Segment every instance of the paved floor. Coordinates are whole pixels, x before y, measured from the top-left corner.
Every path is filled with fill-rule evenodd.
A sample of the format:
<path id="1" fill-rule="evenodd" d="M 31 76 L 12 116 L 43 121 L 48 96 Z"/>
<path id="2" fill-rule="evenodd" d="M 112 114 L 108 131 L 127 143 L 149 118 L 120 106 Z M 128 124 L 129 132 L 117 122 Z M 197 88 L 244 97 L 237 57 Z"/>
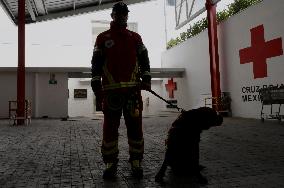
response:
<path id="1" fill-rule="evenodd" d="M 9 126 L 8 120 L 0 120 L 0 187 L 107 187 L 221 187 L 225 188 L 234 187 L 257 188 L 261 187 L 266 188 L 272 187 L 279 188 L 284 187 L 284 121 L 280 124 L 275 121 L 266 121 L 262 124 L 259 120 L 236 118 L 226 118 L 223 126 L 210 129 L 209 131 L 202 133 L 202 138 L 200 151 L 202 164 L 208 167 L 202 172 L 209 180 L 209 184 L 205 186 L 200 186 L 191 178 L 174 177 L 168 169 L 164 185 L 158 184 L 154 181 L 154 176 L 162 162 L 164 151 L 164 140 L 171 122 L 176 118 L 176 114 L 167 116 L 162 116 L 144 118 L 145 150 L 145 158 L 143 163 L 145 177 L 140 181 L 132 178 L 128 162 L 128 149 L 124 121 L 122 120 L 119 140 L 120 156 L 118 178 L 114 181 L 104 181 L 101 176 L 104 166 L 101 159 L 100 151 L 102 120 L 80 119 L 73 121 L 47 120 L 33 120 L 30 126 Z"/>

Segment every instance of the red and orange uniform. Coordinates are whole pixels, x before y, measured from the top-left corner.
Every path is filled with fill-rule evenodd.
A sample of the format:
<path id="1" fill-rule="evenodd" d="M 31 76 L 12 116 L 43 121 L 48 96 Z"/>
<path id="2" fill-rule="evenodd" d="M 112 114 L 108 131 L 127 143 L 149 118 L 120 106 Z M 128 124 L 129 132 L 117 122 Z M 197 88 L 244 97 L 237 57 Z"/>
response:
<path id="1" fill-rule="evenodd" d="M 98 89 L 96 96 L 102 98 L 102 110 L 104 114 L 103 137 L 101 152 L 105 163 L 116 162 L 118 161 L 118 130 L 122 113 L 124 117 L 127 131 L 129 148 L 130 160 L 140 160 L 143 158 L 144 148 L 144 144 L 142 128 L 142 114 L 143 106 L 140 87 L 141 79 L 147 78 L 148 82 L 151 80 L 148 53 L 139 34 L 131 31 L 124 26 L 117 25 L 113 22 L 111 22 L 111 28 L 108 30 L 98 35 L 95 46 L 92 61 L 92 81 L 101 84 L 101 88 Z"/>

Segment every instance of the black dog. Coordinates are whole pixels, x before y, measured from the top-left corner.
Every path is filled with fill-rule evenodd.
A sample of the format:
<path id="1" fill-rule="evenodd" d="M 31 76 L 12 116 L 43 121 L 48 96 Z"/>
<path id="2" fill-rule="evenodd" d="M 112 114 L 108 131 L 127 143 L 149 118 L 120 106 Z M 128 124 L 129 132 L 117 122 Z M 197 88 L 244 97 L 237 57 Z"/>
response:
<path id="1" fill-rule="evenodd" d="M 223 120 L 222 116 L 217 113 L 216 111 L 211 108 L 205 107 L 201 107 L 201 108 L 185 111 L 173 122 L 172 126 L 168 132 L 168 137 L 166 141 L 166 145 L 167 147 L 164 160 L 161 168 L 155 177 L 155 180 L 158 182 L 163 181 L 163 178 L 168 165 L 172 170 L 175 175 L 189 175 L 197 177 L 199 183 L 203 184 L 207 184 L 207 179 L 201 175 L 200 171 L 203 167 L 199 164 L 199 149 L 200 135 L 203 130 L 207 130 L 211 127 L 215 126 L 219 126 L 222 124 Z"/>

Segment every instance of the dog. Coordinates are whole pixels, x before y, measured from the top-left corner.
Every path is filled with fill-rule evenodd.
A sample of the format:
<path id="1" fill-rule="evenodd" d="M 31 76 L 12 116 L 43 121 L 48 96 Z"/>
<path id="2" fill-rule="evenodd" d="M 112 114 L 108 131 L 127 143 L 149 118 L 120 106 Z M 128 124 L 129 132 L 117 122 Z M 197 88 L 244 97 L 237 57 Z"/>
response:
<path id="1" fill-rule="evenodd" d="M 199 184 L 207 184 L 208 182 L 206 178 L 200 172 L 204 167 L 199 164 L 199 149 L 200 135 L 204 130 L 208 130 L 210 127 L 219 126 L 223 123 L 223 117 L 217 113 L 214 109 L 207 107 L 201 107 L 199 108 L 181 112 L 183 113 L 173 122 L 171 127 L 168 132 L 168 136 L 166 142 L 166 151 L 164 160 L 162 165 L 155 177 L 155 182 L 162 182 L 166 171 L 168 166 L 170 166 L 173 174 L 180 176 L 185 175 L 195 176 Z"/>

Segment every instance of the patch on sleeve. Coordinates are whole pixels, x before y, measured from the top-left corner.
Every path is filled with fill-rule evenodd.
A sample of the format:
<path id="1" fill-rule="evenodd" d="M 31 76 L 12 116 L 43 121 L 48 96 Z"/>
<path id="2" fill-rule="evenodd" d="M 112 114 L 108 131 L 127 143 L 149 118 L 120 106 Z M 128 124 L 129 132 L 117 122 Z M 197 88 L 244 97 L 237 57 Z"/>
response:
<path id="1" fill-rule="evenodd" d="M 112 48 L 110 47 L 114 46 L 114 41 L 110 39 L 110 40 L 105 41 L 105 47 L 108 48 Z"/>

